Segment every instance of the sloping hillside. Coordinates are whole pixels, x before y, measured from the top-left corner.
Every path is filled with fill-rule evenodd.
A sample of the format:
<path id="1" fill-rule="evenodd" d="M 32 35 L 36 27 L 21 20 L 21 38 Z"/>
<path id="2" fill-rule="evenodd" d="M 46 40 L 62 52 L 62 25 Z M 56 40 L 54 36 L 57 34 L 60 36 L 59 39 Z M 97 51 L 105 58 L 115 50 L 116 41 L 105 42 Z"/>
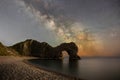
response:
<path id="1" fill-rule="evenodd" d="M 8 55 L 7 49 L 0 41 L 0 55 Z"/>
<path id="2" fill-rule="evenodd" d="M 18 51 L 17 53 L 14 49 L 10 48 L 9 48 L 5 46 L 0 42 L 0 56 L 1 56 L 14 55 L 18 55 Z"/>

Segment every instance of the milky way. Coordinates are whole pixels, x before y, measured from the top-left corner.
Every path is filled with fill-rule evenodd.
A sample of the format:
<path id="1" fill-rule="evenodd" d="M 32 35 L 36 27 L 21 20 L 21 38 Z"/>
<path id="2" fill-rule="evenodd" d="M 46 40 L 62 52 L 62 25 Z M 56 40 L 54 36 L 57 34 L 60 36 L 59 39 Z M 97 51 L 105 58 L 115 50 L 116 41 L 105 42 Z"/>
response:
<path id="1" fill-rule="evenodd" d="M 53 45 L 57 45 L 63 42 L 69 42 L 73 41 L 74 42 L 78 45 L 79 49 L 79 55 L 86 56 L 115 56 L 120 55 L 120 49 L 119 51 L 120 44 L 119 39 L 120 41 L 120 35 L 119 37 L 120 31 L 120 16 L 119 18 L 120 9 L 119 0 L 10 0 L 12 1 L 3 0 L 1 4 L 10 4 L 5 6 L 9 14 L 6 16 L 13 16 L 9 18 L 12 22 L 9 23 L 17 23 L 13 26 L 18 25 L 22 27 L 19 27 L 19 30 L 23 31 L 23 33 L 20 33 L 16 34 L 16 33 L 18 27 L 10 27 L 16 31 L 14 32 L 7 31 L 13 34 L 12 38 L 14 42 L 14 40 L 17 36 L 18 34 L 18 39 L 23 38 L 21 39 L 27 38 L 31 38 L 36 39 L 40 41 L 46 41 L 51 44 Z M 6 9 L 5 11 L 3 7 L 2 9 L 1 7 L 0 12 L 2 12 L 1 16 L 5 15 Z M 9 8 L 10 6 L 12 7 L 16 7 L 15 9 Z M 3 20 L 1 19 L 0 21 L 3 21 L 5 17 L 1 17 L 3 18 Z M 5 22 L 9 22 L 8 18 Z M 11 13 L 15 14 L 15 16 L 11 14 Z M 7 25 L 2 24 L 5 26 Z M 25 20 L 24 22 L 22 21 Z M 1 36 L 4 38 L 2 35 Z"/>

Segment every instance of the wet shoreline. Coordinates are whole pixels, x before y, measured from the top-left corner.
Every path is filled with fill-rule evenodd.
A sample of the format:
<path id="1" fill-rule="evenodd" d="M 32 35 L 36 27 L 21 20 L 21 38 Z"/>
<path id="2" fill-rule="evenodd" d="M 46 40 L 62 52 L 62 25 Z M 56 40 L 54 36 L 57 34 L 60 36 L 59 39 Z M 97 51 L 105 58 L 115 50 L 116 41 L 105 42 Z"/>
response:
<path id="1" fill-rule="evenodd" d="M 61 73 L 56 71 L 50 70 L 52 69 L 45 68 L 39 65 L 33 63 L 28 60 L 32 60 L 31 59 L 27 59 L 22 61 L 25 63 L 31 65 L 35 67 L 46 71 L 55 73 L 56 74 L 61 75 L 65 77 L 67 77 L 73 80 L 83 80 L 85 79 L 80 79 L 80 78 L 72 75 Z M 39 59 L 37 60 L 42 60 L 40 59 Z"/>
<path id="2" fill-rule="evenodd" d="M 29 57 L 30 58 L 18 57 L 4 56 L 0 56 L 0 79 L 3 80 L 79 80 L 81 79 L 73 78 L 72 77 L 57 73 L 58 72 L 54 72 L 40 68 L 38 68 L 35 66 L 31 64 L 26 61 L 27 60 L 32 59 Z"/>

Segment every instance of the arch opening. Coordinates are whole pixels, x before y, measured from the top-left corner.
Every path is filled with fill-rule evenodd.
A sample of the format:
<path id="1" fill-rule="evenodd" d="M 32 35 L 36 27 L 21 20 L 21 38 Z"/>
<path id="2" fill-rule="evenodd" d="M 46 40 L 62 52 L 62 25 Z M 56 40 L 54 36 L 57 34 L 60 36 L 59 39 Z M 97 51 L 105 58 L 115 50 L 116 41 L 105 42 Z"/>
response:
<path id="1" fill-rule="evenodd" d="M 64 58 L 68 57 L 69 59 L 69 55 L 67 51 L 63 50 L 62 53 L 62 58 Z"/>

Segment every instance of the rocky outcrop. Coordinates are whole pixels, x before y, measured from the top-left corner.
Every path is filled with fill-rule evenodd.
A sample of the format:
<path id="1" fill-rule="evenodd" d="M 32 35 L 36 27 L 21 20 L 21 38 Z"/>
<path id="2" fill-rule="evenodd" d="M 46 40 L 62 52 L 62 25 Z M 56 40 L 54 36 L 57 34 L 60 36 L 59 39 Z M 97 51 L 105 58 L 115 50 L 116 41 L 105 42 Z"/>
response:
<path id="1" fill-rule="evenodd" d="M 72 43 L 63 43 L 60 45 L 56 47 L 53 47 L 48 44 L 49 43 L 43 42 L 39 42 L 35 40 L 29 39 L 23 42 L 18 43 L 10 47 L 14 49 L 22 55 L 27 56 L 33 56 L 38 57 L 44 59 L 60 59 L 63 55 L 62 56 L 62 51 L 64 51 L 68 52 L 70 60 L 71 59 L 79 59 L 81 58 L 77 55 L 78 49 L 78 48 L 75 43 L 71 42 Z"/>

